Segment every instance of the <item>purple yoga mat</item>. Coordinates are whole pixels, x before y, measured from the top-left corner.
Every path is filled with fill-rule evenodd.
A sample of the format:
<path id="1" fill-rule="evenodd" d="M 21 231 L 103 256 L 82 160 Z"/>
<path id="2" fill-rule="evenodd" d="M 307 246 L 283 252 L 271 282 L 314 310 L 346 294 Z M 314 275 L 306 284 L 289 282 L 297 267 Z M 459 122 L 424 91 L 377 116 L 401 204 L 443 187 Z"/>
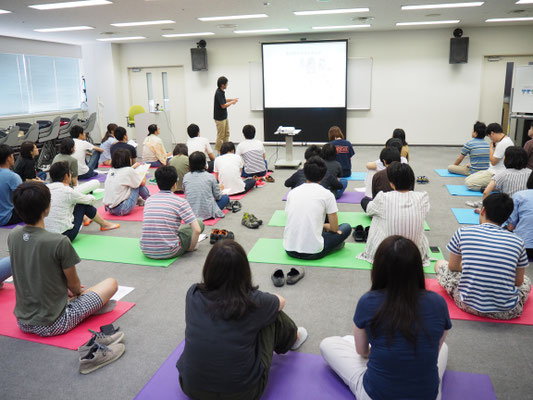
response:
<path id="1" fill-rule="evenodd" d="M 295 352 L 290 352 L 285 355 L 274 355 L 268 383 L 262 399 L 269 400 L 289 399 L 294 400 L 354 400 L 354 396 L 335 373 L 329 368 L 320 355 Z M 139 400 L 188 400 L 187 396 L 181 391 L 178 380 L 178 372 L 176 368 L 176 363 L 183 350 L 184 342 L 181 342 L 134 399 Z M 486 375 L 466 373 L 453 371 L 446 371 L 443 380 L 443 400 L 496 400 L 490 378 Z"/>
<path id="2" fill-rule="evenodd" d="M 345 191 L 342 196 L 338 199 L 335 201 L 338 203 L 360 204 L 362 199 L 365 195 L 365 193 L 361 192 L 351 192 Z M 282 200 L 285 201 L 287 200 L 288 192 L 283 198 Z"/>
<path id="3" fill-rule="evenodd" d="M 5 229 L 12 229 L 18 226 L 23 225 L 25 224 L 21 222 L 21 223 L 10 225 L 0 226 L 0 228 Z"/>
<path id="4" fill-rule="evenodd" d="M 78 181 L 82 182 L 86 182 L 92 180 L 97 180 L 102 183 L 105 182 L 107 175 L 108 174 L 104 174 L 98 173 L 97 175 L 92 177 L 92 178 L 80 180 Z"/>

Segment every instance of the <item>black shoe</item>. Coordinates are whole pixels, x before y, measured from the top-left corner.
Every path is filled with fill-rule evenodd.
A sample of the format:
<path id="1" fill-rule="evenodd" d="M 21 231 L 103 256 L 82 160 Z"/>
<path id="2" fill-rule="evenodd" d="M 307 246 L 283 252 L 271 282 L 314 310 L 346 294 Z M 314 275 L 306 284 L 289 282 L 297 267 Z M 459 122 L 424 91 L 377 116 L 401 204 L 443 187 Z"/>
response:
<path id="1" fill-rule="evenodd" d="M 364 242 L 367 242 L 368 237 L 369 233 L 369 230 L 370 226 L 366 226 L 368 227 L 365 227 L 364 232 Z"/>
<path id="2" fill-rule="evenodd" d="M 357 225 L 359 226 L 356 226 L 353 233 L 353 237 L 356 242 L 364 242 L 365 240 L 365 231 L 362 225 Z"/>
<path id="3" fill-rule="evenodd" d="M 274 272 L 271 276 L 272 281 L 275 287 L 282 287 L 285 283 L 285 277 L 283 271 L 280 269 L 278 269 L 274 271 Z"/>
<path id="4" fill-rule="evenodd" d="M 305 272 L 303 268 L 298 268 L 292 267 L 290 271 L 288 272 L 286 282 L 289 285 L 293 285 L 295 284 L 305 276 Z"/>

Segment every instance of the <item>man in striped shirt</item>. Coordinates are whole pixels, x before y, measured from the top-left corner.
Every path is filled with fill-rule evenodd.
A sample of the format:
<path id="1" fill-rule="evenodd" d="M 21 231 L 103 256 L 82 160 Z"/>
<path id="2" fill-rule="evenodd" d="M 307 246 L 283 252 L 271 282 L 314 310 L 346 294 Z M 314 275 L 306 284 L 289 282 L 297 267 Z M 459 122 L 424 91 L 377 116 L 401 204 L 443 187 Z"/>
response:
<path id="1" fill-rule="evenodd" d="M 453 165 L 448 166 L 448 172 L 467 176 L 480 171 L 488 170 L 490 161 L 489 156 L 489 143 L 484 139 L 486 135 L 486 126 L 484 123 L 477 121 L 474 125 L 472 133 L 472 139 L 464 145 L 459 156 L 456 160 Z M 470 163 L 464 166 L 460 165 L 466 156 L 470 156 Z"/>
<path id="2" fill-rule="evenodd" d="M 244 166 L 242 173 L 242 177 L 265 176 L 267 171 L 266 155 L 264 147 L 262 142 L 254 137 L 256 132 L 254 125 L 245 125 L 243 128 L 243 134 L 246 140 L 245 140 L 238 145 L 235 153 L 243 158 Z"/>
<path id="3" fill-rule="evenodd" d="M 471 314 L 497 319 L 513 319 L 521 315 L 531 287 L 531 281 L 525 274 L 525 268 L 528 264 L 524 241 L 515 234 L 500 227 L 510 216 L 514 207 L 512 199 L 506 193 L 497 193 L 489 196 L 483 201 L 483 207 L 480 214 L 480 225 L 461 228 L 455 232 L 447 247 L 450 252 L 450 261 L 438 261 L 435 267 L 439 284 L 449 293 L 459 308 Z"/>
<path id="4" fill-rule="evenodd" d="M 172 166 L 162 166 L 157 169 L 155 175 L 160 192 L 147 198 L 144 210 L 144 217 L 140 242 L 141 251 L 149 258 L 164 259 L 175 257 L 181 255 L 187 251 L 195 251 L 199 236 L 203 232 L 204 224 L 197 220 L 187 200 L 179 197 L 173 193 L 177 188 L 177 170 Z M 181 226 L 182 222 L 189 225 Z"/>

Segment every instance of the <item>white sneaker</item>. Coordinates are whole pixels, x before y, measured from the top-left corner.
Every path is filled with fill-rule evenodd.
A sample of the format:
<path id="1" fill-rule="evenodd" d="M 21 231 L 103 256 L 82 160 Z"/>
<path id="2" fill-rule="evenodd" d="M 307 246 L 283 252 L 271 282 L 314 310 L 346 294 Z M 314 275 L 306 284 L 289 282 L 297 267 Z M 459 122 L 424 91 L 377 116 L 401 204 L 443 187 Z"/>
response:
<path id="1" fill-rule="evenodd" d="M 482 201 L 466 201 L 465 204 L 473 208 L 481 208 L 482 206 Z"/>
<path id="2" fill-rule="evenodd" d="M 308 336 L 308 334 L 307 330 L 303 327 L 298 327 L 299 338 L 297 338 L 297 339 L 291 348 L 291 350 L 295 351 L 296 350 L 301 347 L 301 346 L 306 340 Z"/>

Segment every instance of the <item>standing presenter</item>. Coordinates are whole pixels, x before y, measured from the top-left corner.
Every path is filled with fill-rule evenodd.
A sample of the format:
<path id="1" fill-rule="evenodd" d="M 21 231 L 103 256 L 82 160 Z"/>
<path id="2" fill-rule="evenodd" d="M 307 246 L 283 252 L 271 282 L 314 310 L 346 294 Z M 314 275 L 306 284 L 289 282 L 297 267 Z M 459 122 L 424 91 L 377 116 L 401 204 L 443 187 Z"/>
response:
<path id="1" fill-rule="evenodd" d="M 225 94 L 225 90 L 228 84 L 228 79 L 223 76 L 218 78 L 217 83 L 218 88 L 217 88 L 214 99 L 214 118 L 217 130 L 217 135 L 215 147 L 216 151 L 220 152 L 221 144 L 229 140 L 229 128 L 227 108 L 232 105 L 238 103 L 238 98 L 232 99 L 226 99 Z"/>

